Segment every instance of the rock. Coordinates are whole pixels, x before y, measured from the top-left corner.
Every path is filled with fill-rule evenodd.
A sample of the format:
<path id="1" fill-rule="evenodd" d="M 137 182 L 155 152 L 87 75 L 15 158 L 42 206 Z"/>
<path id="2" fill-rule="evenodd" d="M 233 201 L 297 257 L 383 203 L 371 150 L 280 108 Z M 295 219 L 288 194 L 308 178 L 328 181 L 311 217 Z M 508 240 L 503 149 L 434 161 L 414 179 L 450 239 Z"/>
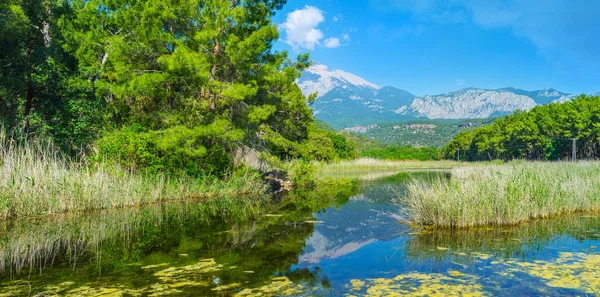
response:
<path id="1" fill-rule="evenodd" d="M 279 170 L 273 170 L 262 175 L 263 180 L 268 183 L 271 188 L 271 193 L 277 193 L 289 190 L 292 188 L 293 183 L 289 179 L 287 172 Z"/>

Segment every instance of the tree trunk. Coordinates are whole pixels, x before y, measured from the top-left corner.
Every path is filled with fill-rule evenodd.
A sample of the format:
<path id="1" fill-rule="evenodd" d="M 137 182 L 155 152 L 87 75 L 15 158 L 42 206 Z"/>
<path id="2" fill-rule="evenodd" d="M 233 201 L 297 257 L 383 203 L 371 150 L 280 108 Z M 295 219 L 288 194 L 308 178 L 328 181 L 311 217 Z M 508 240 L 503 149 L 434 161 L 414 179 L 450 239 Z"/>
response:
<path id="1" fill-rule="evenodd" d="M 217 68 L 217 64 L 216 60 L 220 50 L 218 38 L 215 38 L 214 55 L 215 61 L 211 69 L 211 79 L 215 79 Z M 215 104 L 216 99 L 216 95 L 214 94 L 213 93 L 211 97 L 210 95 L 209 104 L 209 111 L 213 114 L 216 110 L 216 102 Z"/>
<path id="2" fill-rule="evenodd" d="M 24 111 L 23 126 L 24 132 L 27 133 L 29 132 L 29 118 L 30 112 L 33 107 L 33 92 L 32 71 L 33 71 L 31 63 L 31 57 L 36 41 L 32 40 L 29 47 L 27 54 L 27 64 L 29 69 L 28 78 L 28 82 L 26 102 Z"/>
<path id="3" fill-rule="evenodd" d="M 108 51 L 106 51 L 103 56 L 102 60 L 101 61 L 100 68 L 98 73 L 94 78 L 92 82 L 93 87 L 94 86 L 96 82 L 100 77 L 103 67 L 105 64 L 109 56 L 109 55 Z"/>
<path id="4" fill-rule="evenodd" d="M 44 44 L 46 48 L 49 48 L 51 40 L 50 29 L 50 25 L 49 20 L 51 12 L 51 8 L 49 6 L 47 7 L 46 8 L 46 20 L 42 22 L 42 32 L 44 39 Z"/>

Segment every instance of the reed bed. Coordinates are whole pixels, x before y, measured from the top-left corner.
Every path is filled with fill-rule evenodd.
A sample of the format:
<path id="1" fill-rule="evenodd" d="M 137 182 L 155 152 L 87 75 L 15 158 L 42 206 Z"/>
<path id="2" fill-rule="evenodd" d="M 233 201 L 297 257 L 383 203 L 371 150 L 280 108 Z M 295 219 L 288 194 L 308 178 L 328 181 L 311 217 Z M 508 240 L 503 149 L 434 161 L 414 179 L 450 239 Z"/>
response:
<path id="1" fill-rule="evenodd" d="M 519 161 L 502 165 L 478 164 L 466 167 L 453 169 L 450 178 L 439 178 L 433 181 L 411 181 L 408 186 L 409 193 L 403 203 L 413 223 L 437 227 L 458 228 L 491 225 L 510 225 L 533 219 L 570 213 L 600 211 L 600 162 L 586 162 L 572 163 L 560 162 L 552 163 Z"/>
<path id="2" fill-rule="evenodd" d="M 336 163 L 318 163 L 317 166 L 320 171 L 328 173 L 333 172 L 371 171 L 407 170 L 422 169 L 450 169 L 462 166 L 466 163 L 462 163 L 453 161 L 399 161 L 383 160 L 368 158 L 361 158 L 356 160 L 338 162 Z"/>
<path id="3" fill-rule="evenodd" d="M 85 161 L 76 161 L 63 156 L 49 144 L 32 140 L 17 144 L 0 132 L 0 219 L 61 213 L 72 211 L 80 211 L 137 206 L 171 201 L 184 202 L 192 200 L 198 200 L 213 204 L 223 211 L 236 211 L 236 208 L 245 208 L 254 204 L 263 197 L 266 189 L 256 177 L 247 175 L 233 176 L 227 179 L 210 178 L 196 179 L 185 177 L 172 178 L 162 175 L 142 175 L 119 167 L 102 164 L 89 164 Z"/>

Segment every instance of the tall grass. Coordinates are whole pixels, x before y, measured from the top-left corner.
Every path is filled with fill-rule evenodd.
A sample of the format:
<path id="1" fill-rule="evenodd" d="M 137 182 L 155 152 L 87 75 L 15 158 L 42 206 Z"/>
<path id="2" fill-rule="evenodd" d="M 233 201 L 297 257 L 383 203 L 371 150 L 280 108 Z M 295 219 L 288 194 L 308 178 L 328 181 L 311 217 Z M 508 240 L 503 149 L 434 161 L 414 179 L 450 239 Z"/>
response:
<path id="1" fill-rule="evenodd" d="M 600 210 L 600 162 L 567 163 L 519 162 L 512 162 L 504 165 L 474 165 L 467 167 L 453 169 L 450 179 L 440 178 L 432 182 L 413 181 L 408 185 L 409 193 L 405 203 L 411 219 L 416 224 L 455 228 L 488 225 L 505 225 L 514 224 L 531 219 L 576 212 Z"/>
<path id="2" fill-rule="evenodd" d="M 319 170 L 319 171 L 327 173 L 349 172 L 366 171 L 384 171 L 403 170 L 426 169 L 448 169 L 462 166 L 463 163 L 452 161 L 399 161 L 383 160 L 368 158 L 362 158 L 354 160 L 331 163 L 323 163 L 316 162 L 315 164 Z"/>
<path id="3" fill-rule="evenodd" d="M 239 208 L 245 208 L 257 202 L 257 198 L 265 192 L 265 187 L 258 181 L 257 177 L 248 175 L 234 176 L 225 180 L 214 178 L 195 179 L 184 177 L 171 178 L 161 175 L 142 175 L 119 167 L 102 164 L 89 164 L 85 161 L 76 161 L 61 155 L 51 144 L 29 140 L 17 143 L 0 131 L 0 219 L 23 216 L 32 216 L 77 211 L 126 207 L 171 201 L 203 200 L 220 206 L 223 211 L 235 211 Z"/>

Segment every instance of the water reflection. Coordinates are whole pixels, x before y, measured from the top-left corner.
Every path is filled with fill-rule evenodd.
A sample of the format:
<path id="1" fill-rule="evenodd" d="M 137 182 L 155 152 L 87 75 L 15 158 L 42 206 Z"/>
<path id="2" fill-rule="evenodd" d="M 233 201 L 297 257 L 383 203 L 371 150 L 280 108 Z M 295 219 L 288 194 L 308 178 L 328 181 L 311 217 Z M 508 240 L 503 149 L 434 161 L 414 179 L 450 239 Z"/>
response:
<path id="1" fill-rule="evenodd" d="M 217 217 L 206 211 L 201 204 L 176 204 L 149 206 L 142 209 L 131 209 L 108 211 L 80 216 L 61 216 L 5 222 L 1 227 L 0 252 L 0 295 L 28 295 L 46 292 L 68 295 L 91 295 L 106 291 L 118 294 L 148 295 L 179 292 L 197 295 L 198 290 L 210 295 L 264 285 L 264 290 L 288 290 L 287 284 L 292 280 L 310 284 L 317 281 L 316 270 L 288 271 L 297 261 L 305 245 L 305 239 L 313 233 L 315 219 L 312 213 L 331 205 L 341 205 L 357 190 L 353 183 L 341 188 L 326 188 L 310 192 L 297 192 L 263 208 L 262 213 L 249 222 L 234 218 Z M 210 262 L 210 267 L 198 268 Z M 276 279 L 279 275 L 289 280 Z"/>
<path id="2" fill-rule="evenodd" d="M 596 294 L 600 291 L 600 215 L 578 215 L 535 221 L 519 226 L 450 231 L 419 229 L 397 222 L 403 215 L 396 202 L 406 193 L 405 182 L 413 178 L 426 179 L 436 178 L 439 173 L 410 173 L 338 188 L 326 187 L 309 192 L 299 192 L 280 198 L 279 202 L 265 206 L 260 215 L 249 221 L 210 215 L 199 204 L 170 205 L 112 211 L 82 216 L 68 216 L 5 222 L 0 227 L 0 268 L 2 272 L 0 296 L 50 294 L 73 296 L 106 294 L 140 296 L 175 295 L 184 296 L 326 296 L 449 295 L 535 295 L 554 296 Z"/>

